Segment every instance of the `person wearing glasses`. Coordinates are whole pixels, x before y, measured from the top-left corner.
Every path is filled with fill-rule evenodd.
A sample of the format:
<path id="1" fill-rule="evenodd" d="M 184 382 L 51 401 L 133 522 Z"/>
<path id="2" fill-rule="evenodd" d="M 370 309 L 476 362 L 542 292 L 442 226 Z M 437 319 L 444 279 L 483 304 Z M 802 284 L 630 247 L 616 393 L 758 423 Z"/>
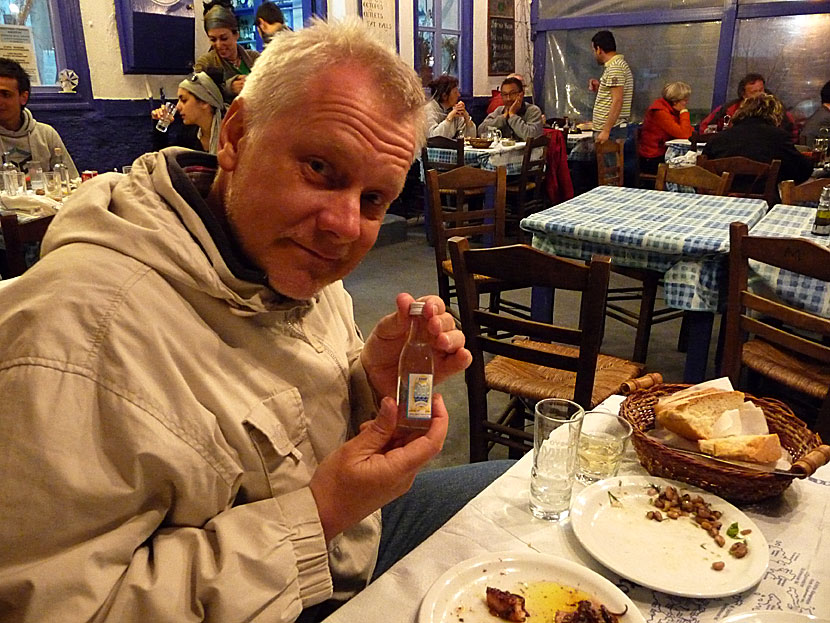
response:
<path id="1" fill-rule="evenodd" d="M 431 91 L 431 99 L 426 105 L 427 127 L 427 134 L 429 138 L 439 136 L 454 139 L 464 137 L 476 137 L 475 125 L 466 109 L 464 102 L 460 100 L 460 92 L 458 86 L 458 79 L 448 75 L 442 75 L 428 85 Z"/>
<path id="2" fill-rule="evenodd" d="M 259 55 L 256 51 L 246 49 L 238 44 L 239 34 L 238 22 L 229 4 L 229 0 L 215 0 L 204 5 L 204 28 L 211 44 L 211 50 L 197 59 L 194 64 L 193 71 L 200 72 L 212 68 L 222 71 L 221 88 L 225 102 L 229 103 L 241 92 L 245 80 Z"/>
<path id="3" fill-rule="evenodd" d="M 486 136 L 486 132 L 494 128 L 500 130 L 502 137 L 523 141 L 541 136 L 543 132 L 543 117 L 541 109 L 537 106 L 524 101 L 524 87 L 522 81 L 515 77 L 508 77 L 502 82 L 500 91 L 503 103 L 484 119 L 478 128 L 479 136 Z"/>
<path id="4" fill-rule="evenodd" d="M 219 131 L 225 108 L 221 90 L 207 72 L 197 72 L 182 81 L 178 84 L 176 111 L 185 127 L 180 130 L 177 139 L 172 142 L 168 139 L 169 133 L 161 132 L 154 128 L 154 148 L 159 149 L 172 145 L 203 151 L 213 154 L 217 153 Z M 152 112 L 152 119 L 159 120 L 164 113 L 164 108 L 160 107 Z"/>

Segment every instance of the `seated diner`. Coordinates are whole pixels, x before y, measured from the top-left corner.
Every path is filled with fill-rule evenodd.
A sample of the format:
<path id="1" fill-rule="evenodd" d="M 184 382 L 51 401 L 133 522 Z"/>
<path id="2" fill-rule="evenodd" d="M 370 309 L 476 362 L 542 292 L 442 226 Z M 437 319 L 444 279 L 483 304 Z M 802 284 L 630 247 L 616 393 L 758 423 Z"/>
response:
<path id="1" fill-rule="evenodd" d="M 443 75 L 428 84 L 431 94 L 431 99 L 426 103 L 427 129 L 428 137 L 441 136 L 447 138 L 476 137 L 476 127 L 469 114 L 463 101 L 461 101 L 457 78 L 447 75 Z"/>
<path id="2" fill-rule="evenodd" d="M 490 113 L 478 127 L 478 135 L 484 137 L 490 129 L 499 129 L 502 137 L 523 141 L 543 135 L 543 115 L 541 110 L 538 106 L 524 102 L 524 85 L 518 77 L 508 77 L 501 84 L 501 93 L 503 104 Z"/>
<path id="3" fill-rule="evenodd" d="M 656 174 L 658 165 L 664 161 L 666 150 L 666 141 L 674 139 L 687 139 L 691 137 L 693 130 L 690 120 L 690 114 L 687 108 L 689 98 L 691 94 L 691 88 L 686 82 L 672 82 L 664 86 L 661 97 L 655 100 L 648 108 L 642 125 L 638 142 L 638 151 L 640 171 L 644 173 Z"/>

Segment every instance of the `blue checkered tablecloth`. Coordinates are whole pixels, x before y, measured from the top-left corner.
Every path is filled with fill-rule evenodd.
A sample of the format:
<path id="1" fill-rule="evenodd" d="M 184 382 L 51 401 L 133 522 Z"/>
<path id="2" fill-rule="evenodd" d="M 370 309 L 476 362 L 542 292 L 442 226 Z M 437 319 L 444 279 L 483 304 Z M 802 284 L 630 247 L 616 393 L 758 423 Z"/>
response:
<path id="1" fill-rule="evenodd" d="M 766 295 L 772 295 L 790 305 L 826 318 L 830 318 L 830 283 L 822 281 L 765 264 L 750 259 L 750 275 L 749 286 L 751 290 Z M 830 236 L 818 236 L 811 233 L 811 227 L 815 218 L 816 208 L 778 204 L 749 231 L 753 236 L 806 238 L 823 246 L 830 247 Z"/>
<path id="2" fill-rule="evenodd" d="M 587 260 L 594 254 L 609 255 L 614 263 L 621 266 L 649 269 L 664 273 L 664 296 L 667 305 L 673 308 L 692 311 L 717 311 L 725 298 L 726 282 L 726 257 L 729 245 L 729 224 L 734 221 L 746 222 L 751 228 L 766 213 L 767 206 L 764 200 L 674 193 L 652 190 L 607 186 L 601 186 L 570 200 L 527 217 L 520 222 L 523 229 L 533 234 L 533 246 L 546 252 L 567 257 Z"/>
<path id="3" fill-rule="evenodd" d="M 464 155 L 465 165 L 495 171 L 499 166 L 506 165 L 507 175 L 519 175 L 521 171 L 525 142 L 518 142 L 514 145 L 506 147 L 500 145 L 494 148 L 482 149 L 477 149 L 465 146 Z M 436 148 L 428 148 L 428 156 L 431 161 L 443 163 L 454 163 L 456 158 L 455 150 Z M 423 164 L 422 166 L 422 180 L 423 178 Z"/>

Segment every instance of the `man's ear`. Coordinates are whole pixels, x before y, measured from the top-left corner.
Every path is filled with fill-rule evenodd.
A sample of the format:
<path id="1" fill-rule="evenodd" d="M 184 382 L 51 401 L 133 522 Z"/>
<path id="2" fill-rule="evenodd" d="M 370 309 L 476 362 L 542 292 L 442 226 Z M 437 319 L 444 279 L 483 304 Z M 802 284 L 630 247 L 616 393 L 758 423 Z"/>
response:
<path id="1" fill-rule="evenodd" d="M 24 91 L 20 93 L 20 102 L 21 106 L 25 106 L 28 102 L 29 96 L 30 95 L 29 91 Z"/>
<path id="2" fill-rule="evenodd" d="M 229 171 L 235 170 L 239 156 L 239 146 L 244 134 L 244 103 L 242 97 L 236 97 L 225 116 L 221 126 L 218 145 L 217 158 L 220 168 Z"/>

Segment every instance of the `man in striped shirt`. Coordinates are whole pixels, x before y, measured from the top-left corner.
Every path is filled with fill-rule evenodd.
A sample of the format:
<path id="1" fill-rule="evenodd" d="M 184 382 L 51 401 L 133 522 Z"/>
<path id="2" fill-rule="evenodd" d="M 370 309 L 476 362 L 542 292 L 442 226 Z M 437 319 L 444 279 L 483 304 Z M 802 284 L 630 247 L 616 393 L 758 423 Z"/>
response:
<path id="1" fill-rule="evenodd" d="M 610 31 L 604 30 L 596 33 L 592 39 L 592 47 L 598 64 L 605 66 L 600 80 L 593 79 L 589 81 L 589 90 L 597 92 L 593 113 L 593 127 L 596 143 L 602 143 L 610 139 L 625 138 L 628 119 L 630 118 L 634 84 L 633 75 L 622 54 L 617 53 L 615 39 Z"/>

